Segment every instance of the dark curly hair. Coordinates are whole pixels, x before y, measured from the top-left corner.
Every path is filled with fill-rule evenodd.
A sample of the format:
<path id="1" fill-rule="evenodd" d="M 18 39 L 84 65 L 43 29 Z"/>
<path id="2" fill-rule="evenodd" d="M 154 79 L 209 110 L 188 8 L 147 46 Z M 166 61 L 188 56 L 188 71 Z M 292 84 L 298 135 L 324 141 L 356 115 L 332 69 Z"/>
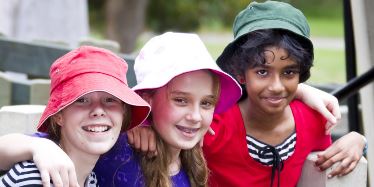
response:
<path id="1" fill-rule="evenodd" d="M 235 77 L 239 75 L 244 75 L 247 69 L 256 67 L 265 63 L 264 51 L 268 47 L 280 47 L 287 51 L 288 57 L 295 61 L 299 65 L 300 73 L 299 83 L 301 83 L 306 81 L 310 76 L 310 69 L 313 64 L 314 55 L 312 43 L 306 39 L 289 31 L 281 29 L 264 29 L 251 32 L 236 40 L 232 45 L 229 57 L 227 59 L 227 54 L 221 54 L 226 58 L 219 58 L 218 61 L 219 66 L 226 72 Z M 246 97 L 245 89 L 243 89 L 244 93 L 243 94 L 242 99 Z M 225 62 L 219 61 L 224 59 Z M 225 50 L 224 53 L 228 51 Z"/>

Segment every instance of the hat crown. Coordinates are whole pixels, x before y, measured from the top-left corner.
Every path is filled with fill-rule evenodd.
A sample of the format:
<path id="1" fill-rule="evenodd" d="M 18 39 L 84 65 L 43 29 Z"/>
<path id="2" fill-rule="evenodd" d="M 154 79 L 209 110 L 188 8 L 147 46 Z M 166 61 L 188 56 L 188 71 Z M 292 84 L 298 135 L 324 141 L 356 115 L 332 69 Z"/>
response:
<path id="1" fill-rule="evenodd" d="M 262 3 L 254 2 L 250 3 L 248 7 L 240 12 L 236 17 L 234 23 L 233 28 L 234 38 L 236 39 L 245 34 L 256 30 L 267 29 L 283 29 L 288 30 L 308 39 L 310 35 L 310 29 L 306 18 L 302 12 L 288 3 L 273 1 L 267 1 Z"/>
<path id="2" fill-rule="evenodd" d="M 161 79 L 164 77 L 170 78 L 170 80 L 166 80 L 165 84 L 178 74 L 208 67 L 217 66 L 198 35 L 189 33 L 180 33 L 168 32 L 161 35 L 153 37 L 144 46 L 135 60 L 134 68 L 137 84 L 141 83 L 148 77 L 156 76 Z M 154 85 L 158 87 L 159 85 Z"/>
<path id="3" fill-rule="evenodd" d="M 86 73 L 100 73 L 108 75 L 113 77 L 119 80 L 127 85 L 126 73 L 128 68 L 127 63 L 123 59 L 118 57 L 114 54 L 108 50 L 100 48 L 89 46 L 82 46 L 77 49 L 70 52 L 64 55 L 55 61 L 52 65 L 50 69 L 51 85 L 51 94 L 55 88 L 62 85 L 66 81 L 73 78 L 78 75 Z"/>

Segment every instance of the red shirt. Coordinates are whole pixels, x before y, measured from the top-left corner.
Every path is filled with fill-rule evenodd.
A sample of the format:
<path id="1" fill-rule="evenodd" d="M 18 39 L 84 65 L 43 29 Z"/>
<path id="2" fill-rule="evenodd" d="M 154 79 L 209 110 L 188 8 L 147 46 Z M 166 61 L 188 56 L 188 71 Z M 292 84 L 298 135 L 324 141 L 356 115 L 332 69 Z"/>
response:
<path id="1" fill-rule="evenodd" d="M 247 146 L 245 128 L 240 111 L 239 106 L 235 105 L 224 113 L 215 116 L 211 126 L 215 132 L 214 136 L 207 134 L 205 137 L 203 150 L 210 170 L 209 185 L 213 187 L 219 186 L 226 187 L 240 187 L 242 186 L 269 187 L 271 180 L 271 167 L 265 166 L 253 159 L 249 154 Z M 325 149 L 331 144 L 331 135 L 325 135 L 325 126 L 326 120 L 320 114 L 296 99 L 290 103 L 295 123 L 296 139 L 295 151 L 288 159 L 284 161 L 284 167 L 280 174 L 280 186 L 285 187 L 290 186 L 295 187 L 301 174 L 303 163 L 310 152 Z M 278 177 L 274 177 L 274 184 L 278 184 Z"/>

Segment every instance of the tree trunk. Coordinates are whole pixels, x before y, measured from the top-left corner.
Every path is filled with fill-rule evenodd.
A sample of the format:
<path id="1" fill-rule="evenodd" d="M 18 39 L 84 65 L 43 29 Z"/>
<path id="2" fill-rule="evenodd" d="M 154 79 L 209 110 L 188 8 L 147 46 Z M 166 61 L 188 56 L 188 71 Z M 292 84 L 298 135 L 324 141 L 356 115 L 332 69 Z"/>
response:
<path id="1" fill-rule="evenodd" d="M 134 51 L 137 39 L 141 32 L 144 26 L 145 17 L 148 0 L 107 0 L 106 3 L 106 34 L 108 39 L 114 40 L 120 43 L 122 53 L 130 53 Z"/>

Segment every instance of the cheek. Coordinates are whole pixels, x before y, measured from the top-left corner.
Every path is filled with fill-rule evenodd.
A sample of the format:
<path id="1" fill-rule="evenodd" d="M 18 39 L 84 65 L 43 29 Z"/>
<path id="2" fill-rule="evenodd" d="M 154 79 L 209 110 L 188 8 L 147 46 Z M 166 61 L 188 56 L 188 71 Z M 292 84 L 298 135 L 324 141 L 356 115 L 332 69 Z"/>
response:
<path id="1" fill-rule="evenodd" d="M 213 119 L 214 111 L 215 110 L 209 110 L 211 111 L 207 111 L 203 113 L 203 124 L 202 124 L 204 128 L 208 129 L 208 128 L 211 124 Z"/>
<path id="2" fill-rule="evenodd" d="M 299 82 L 299 79 L 297 78 L 293 78 L 295 79 L 292 79 L 288 81 L 287 80 L 285 84 L 286 88 L 290 91 L 289 92 L 293 93 L 296 92 Z"/>

